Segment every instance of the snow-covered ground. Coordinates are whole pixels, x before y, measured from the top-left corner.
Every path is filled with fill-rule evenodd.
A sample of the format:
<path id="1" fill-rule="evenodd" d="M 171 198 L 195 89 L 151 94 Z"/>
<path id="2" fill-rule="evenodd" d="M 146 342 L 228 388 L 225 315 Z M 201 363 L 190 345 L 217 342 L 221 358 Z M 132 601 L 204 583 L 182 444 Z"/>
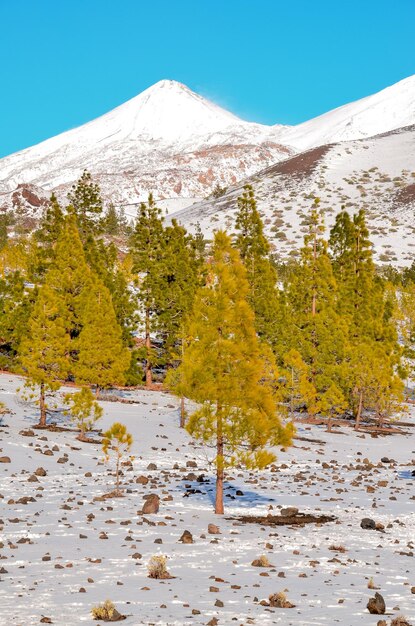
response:
<path id="1" fill-rule="evenodd" d="M 234 470 L 226 485 L 226 516 L 218 518 L 212 511 L 213 483 L 196 483 L 189 474 L 212 476 L 204 451 L 178 427 L 178 401 L 164 393 L 140 391 L 129 394 L 138 404 L 104 403 L 103 429 L 116 420 L 125 423 L 134 437 L 132 468 L 124 468 L 125 498 L 93 502 L 94 498 L 112 489 L 113 478 L 98 445 L 77 442 L 74 433 L 36 431 L 34 438 L 19 434 L 37 421 L 36 410 L 18 400 L 15 389 L 23 383 L 17 376 L 0 375 L 0 398 L 13 412 L 0 432 L 0 456 L 10 456 L 11 463 L 0 463 L 0 625 L 38 625 L 43 615 L 62 626 L 92 622 L 90 608 L 109 597 L 128 618 L 124 624 L 202 625 L 217 617 L 219 625 L 248 624 L 375 626 L 379 617 L 369 615 L 365 605 L 374 592 L 366 587 L 371 576 L 385 599 L 388 613 L 415 619 L 415 596 L 410 592 L 415 583 L 414 551 L 415 533 L 415 480 L 409 474 L 415 467 L 415 430 L 407 428 L 410 434 L 375 438 L 343 428 L 340 434 L 328 434 L 323 427 L 299 425 L 298 435 L 321 443 L 296 439 L 294 448 L 279 452 L 275 468 L 261 473 Z M 320 526 L 266 528 L 257 524 L 242 525 L 231 518 L 244 514 L 265 515 L 289 504 L 301 510 L 334 514 L 338 521 Z M 146 565 L 153 554 L 168 555 L 168 569 L 175 578 L 162 581 L 148 579 Z M 258 602 L 283 589 L 296 608 L 287 609 L 267 608 Z M 144 494 L 157 493 L 161 498 L 160 513 L 143 517 L 140 512 Z M 360 529 L 360 520 L 367 516 L 385 525 L 385 532 Z M 273 568 L 252 567 L 252 560 L 266 554 Z M 194 544 L 184 545 L 178 541 L 185 529 L 193 534 Z M 36 482 L 27 481 L 39 466 L 48 472 Z M 219 524 L 221 535 L 207 534 L 208 523 Z M 134 482 L 139 475 L 149 477 L 147 486 Z M 202 492 L 184 497 L 190 486 Z M 17 503 L 24 496 L 33 497 L 35 502 Z M 329 550 L 332 545 L 344 546 L 345 552 Z M 395 463 L 379 462 L 386 455 Z M 196 462 L 197 468 L 185 466 L 190 461 Z M 157 464 L 157 469 L 148 469 L 149 462 Z M 67 455 L 67 462 L 57 462 Z"/>

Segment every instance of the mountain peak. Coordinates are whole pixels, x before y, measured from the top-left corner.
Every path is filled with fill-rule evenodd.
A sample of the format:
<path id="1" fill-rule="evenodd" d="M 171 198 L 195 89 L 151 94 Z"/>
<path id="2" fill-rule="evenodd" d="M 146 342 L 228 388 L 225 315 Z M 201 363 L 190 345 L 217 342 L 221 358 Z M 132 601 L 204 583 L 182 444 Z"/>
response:
<path id="1" fill-rule="evenodd" d="M 166 144 L 182 143 L 195 138 L 220 132 L 234 125 L 249 124 L 205 98 L 194 92 L 185 85 L 174 80 L 164 79 L 154 84 L 138 95 L 104 115 L 81 128 L 83 135 L 87 134 L 92 141 L 121 140 L 142 140 L 146 141 L 159 140 Z"/>
<path id="2" fill-rule="evenodd" d="M 152 91 L 154 92 L 160 90 L 165 90 L 170 89 L 168 90 L 185 91 L 191 91 L 186 85 L 178 81 L 171 79 L 162 79 L 155 83 L 145 91 Z"/>

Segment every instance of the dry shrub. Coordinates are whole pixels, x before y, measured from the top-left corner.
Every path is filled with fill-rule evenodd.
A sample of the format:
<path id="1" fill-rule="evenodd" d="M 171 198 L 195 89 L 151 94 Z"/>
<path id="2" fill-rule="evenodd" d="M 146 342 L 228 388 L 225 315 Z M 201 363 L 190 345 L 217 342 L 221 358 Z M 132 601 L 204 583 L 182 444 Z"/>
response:
<path id="1" fill-rule="evenodd" d="M 406 617 L 402 615 L 397 615 L 391 622 L 391 626 L 410 626 L 410 623 L 408 622 Z"/>
<path id="2" fill-rule="evenodd" d="M 148 577 L 155 579 L 167 579 L 171 577 L 166 567 L 167 557 L 162 555 L 153 555 L 148 564 Z"/>
<path id="3" fill-rule="evenodd" d="M 96 620 L 102 620 L 108 622 L 112 622 L 119 621 L 125 619 L 125 616 L 121 615 L 117 610 L 113 602 L 107 599 L 103 604 L 95 606 L 91 610 L 92 617 Z"/>
<path id="4" fill-rule="evenodd" d="M 275 594 L 271 594 L 269 597 L 269 603 L 271 607 L 282 608 L 292 608 L 296 605 L 294 605 L 289 601 L 287 599 L 285 592 L 282 591 Z"/>
<path id="5" fill-rule="evenodd" d="M 257 567 L 272 567 L 272 566 L 268 559 L 266 555 L 261 555 L 259 558 L 254 560 L 251 565 Z"/>
<path id="6" fill-rule="evenodd" d="M 348 550 L 342 545 L 338 545 L 334 544 L 330 546 L 329 545 L 329 550 L 338 552 L 343 553 L 344 553 Z"/>

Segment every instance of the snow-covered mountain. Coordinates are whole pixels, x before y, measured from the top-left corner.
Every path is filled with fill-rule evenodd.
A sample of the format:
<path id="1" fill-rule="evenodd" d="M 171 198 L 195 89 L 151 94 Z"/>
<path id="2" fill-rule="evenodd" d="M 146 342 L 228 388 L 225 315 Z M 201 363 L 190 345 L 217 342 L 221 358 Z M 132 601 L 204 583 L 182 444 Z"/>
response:
<path id="1" fill-rule="evenodd" d="M 229 189 L 227 193 L 218 199 L 209 199 L 177 212 L 174 216 L 191 231 L 198 222 L 208 237 L 215 229 L 224 228 L 232 232 L 237 208 L 237 197 L 241 194 L 244 183 L 250 183 L 254 187 L 258 205 L 275 252 L 281 259 L 298 254 L 306 228 L 306 219 L 314 198 L 319 197 L 327 228 L 332 225 L 336 214 L 344 207 L 351 212 L 365 209 L 379 263 L 411 264 L 415 259 L 415 125 L 370 138 L 324 145 L 308 150 L 267 168 Z"/>
<path id="2" fill-rule="evenodd" d="M 329 222 L 343 204 L 352 209 L 365 207 L 375 228 L 380 259 L 408 263 L 412 258 L 412 226 L 415 203 L 415 126 L 415 75 L 378 93 L 330 112 L 297 126 L 268 126 L 244 121 L 175 81 L 163 80 L 112 111 L 89 123 L 0 160 L 0 208 L 26 208 L 29 217 L 40 214 L 52 190 L 63 198 L 84 169 L 88 169 L 100 186 L 105 200 L 124 206 L 128 215 L 135 215 L 137 202 L 146 198 L 152 190 L 161 206 L 189 226 L 199 221 L 208 233 L 221 224 L 231 228 L 237 197 L 245 180 L 254 183 L 270 235 L 283 256 L 302 241 L 302 218 L 313 195 L 320 196 Z M 230 191 L 216 202 L 207 198 L 217 183 Z"/>
<path id="3" fill-rule="evenodd" d="M 329 143 L 365 138 L 407 126 L 415 123 L 415 74 L 375 94 L 335 109 L 304 123 L 291 127 L 275 127 L 275 137 L 283 143 L 291 145 L 298 151 L 304 150 Z"/>
<path id="4" fill-rule="evenodd" d="M 155 191 L 158 197 L 205 197 L 217 183 L 227 185 L 266 166 L 292 154 L 292 150 L 278 144 L 274 139 L 275 128 L 244 121 L 207 100 L 176 81 L 163 80 L 114 110 L 87 124 L 59 135 L 32 147 L 0 160 L 0 191 L 6 204 L 10 200 L 9 195 L 20 185 L 31 184 L 48 192 L 54 190 L 64 194 L 86 167 L 100 184 L 104 195 L 117 203 L 133 203 L 147 196 L 149 191 Z"/>

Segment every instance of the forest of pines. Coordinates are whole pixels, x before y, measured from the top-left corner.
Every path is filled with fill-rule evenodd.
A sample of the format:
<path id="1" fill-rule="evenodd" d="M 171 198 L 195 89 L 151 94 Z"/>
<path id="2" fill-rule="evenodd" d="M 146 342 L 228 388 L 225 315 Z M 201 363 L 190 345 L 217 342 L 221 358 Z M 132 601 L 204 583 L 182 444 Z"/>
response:
<path id="1" fill-rule="evenodd" d="M 67 397 L 68 410 L 78 427 L 81 441 L 101 414 L 96 399 L 112 387 L 162 384 L 182 399 L 181 426 L 214 449 L 217 491 L 215 511 L 223 514 L 223 478 L 226 467 L 242 464 L 251 468 L 263 468 L 275 459 L 269 447 L 290 444 L 298 416 L 326 422 L 329 431 L 338 419 L 349 420 L 357 430 L 367 418 L 382 426 L 403 411 L 405 380 L 413 377 L 412 359 L 415 336 L 415 265 L 401 272 L 390 268 L 380 272 L 374 263 L 372 247 L 363 209 L 353 214 L 342 210 L 327 234 L 317 198 L 311 200 L 303 246 L 289 262 L 282 262 L 266 237 L 252 187 L 247 185 L 238 199 L 234 234 L 217 231 L 212 241 L 206 241 L 199 228 L 192 235 L 174 220 L 167 226 L 152 195 L 138 207 L 137 218 L 132 224 L 110 204 L 105 211 L 98 186 L 85 171 L 62 206 L 53 194 L 36 229 L 18 218 L 2 214 L 0 226 L 0 364 L 3 369 L 25 375 L 25 392 L 39 404 L 39 427 L 47 427 L 54 393 L 65 383 L 74 383 L 82 390 Z M 185 399 L 193 401 L 193 413 L 185 415 Z"/>

